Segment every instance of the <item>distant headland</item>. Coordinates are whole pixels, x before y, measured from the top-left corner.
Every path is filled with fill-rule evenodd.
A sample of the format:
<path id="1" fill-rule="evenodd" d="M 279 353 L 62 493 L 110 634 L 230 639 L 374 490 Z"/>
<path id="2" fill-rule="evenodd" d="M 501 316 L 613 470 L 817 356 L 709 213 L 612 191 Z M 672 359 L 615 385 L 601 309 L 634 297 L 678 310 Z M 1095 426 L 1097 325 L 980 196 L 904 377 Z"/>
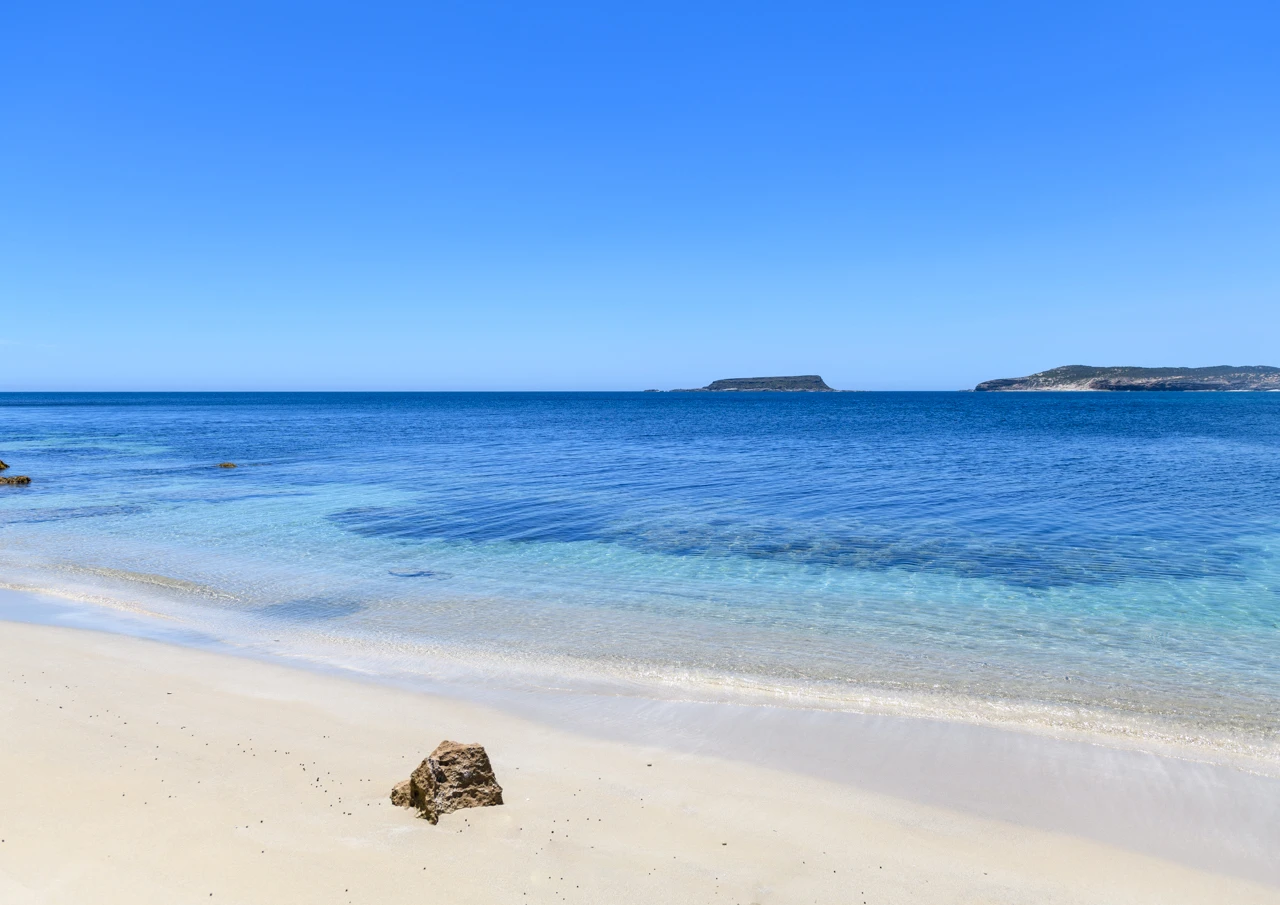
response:
<path id="1" fill-rule="evenodd" d="M 674 392 L 836 392 L 833 388 L 829 387 L 820 375 L 803 375 L 801 376 L 785 376 L 718 379 L 704 387 L 699 388 L 671 390 Z"/>
<path id="2" fill-rule="evenodd" d="M 1280 368 L 1265 366 L 1224 366 L 1196 368 L 1097 367 L 1073 365 L 1060 367 L 1025 377 L 990 380 L 976 385 L 975 391 L 983 392 L 1040 391 L 1280 391 Z"/>

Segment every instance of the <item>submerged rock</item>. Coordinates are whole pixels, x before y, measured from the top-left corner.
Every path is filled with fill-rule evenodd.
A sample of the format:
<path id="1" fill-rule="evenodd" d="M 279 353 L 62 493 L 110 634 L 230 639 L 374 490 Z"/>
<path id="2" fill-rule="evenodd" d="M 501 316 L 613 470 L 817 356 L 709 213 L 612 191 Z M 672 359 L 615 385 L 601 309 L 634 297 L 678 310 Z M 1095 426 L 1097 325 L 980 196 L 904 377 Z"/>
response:
<path id="1" fill-rule="evenodd" d="M 418 808 L 421 817 L 435 824 L 440 816 L 464 808 L 503 805 L 502 793 L 485 750 L 481 745 L 443 741 L 415 770 L 408 781 L 399 783 L 391 791 L 392 804 Z"/>
<path id="2" fill-rule="evenodd" d="M 11 477 L 0 477 L 0 484 L 9 485 L 27 485 L 31 483 L 31 478 L 28 476 L 15 476 Z"/>
<path id="3" fill-rule="evenodd" d="M 395 577 L 408 579 L 415 578 L 427 578 L 439 580 L 445 580 L 452 577 L 452 573 L 429 570 L 399 570 L 394 569 L 388 570 L 388 574 Z"/>
<path id="4" fill-rule="evenodd" d="M 6 463 L 1 460 L 0 461 L 0 470 L 3 470 L 8 468 L 9 467 Z"/>
<path id="5" fill-rule="evenodd" d="M 219 463 L 217 467 L 222 468 L 232 469 L 237 467 L 236 463 L 230 462 L 223 462 Z"/>

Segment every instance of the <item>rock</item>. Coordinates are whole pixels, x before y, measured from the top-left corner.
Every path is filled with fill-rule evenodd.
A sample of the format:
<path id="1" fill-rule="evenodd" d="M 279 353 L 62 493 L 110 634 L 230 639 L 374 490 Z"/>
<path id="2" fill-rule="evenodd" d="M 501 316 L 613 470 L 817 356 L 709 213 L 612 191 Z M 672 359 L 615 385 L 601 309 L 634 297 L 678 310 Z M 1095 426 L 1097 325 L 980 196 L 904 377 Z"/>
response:
<path id="1" fill-rule="evenodd" d="M 410 806 L 418 809 L 420 816 L 433 824 L 437 824 L 440 812 L 437 802 L 438 784 L 429 756 L 415 769 L 410 778 Z"/>
<path id="2" fill-rule="evenodd" d="M 414 771 L 409 780 L 393 787 L 391 797 L 394 804 L 417 808 L 423 818 L 435 825 L 440 816 L 464 808 L 503 805 L 502 793 L 485 750 L 481 745 L 443 741 Z"/>
<path id="3" fill-rule="evenodd" d="M 0 484 L 7 485 L 29 485 L 31 482 L 31 478 L 27 476 L 15 476 L 11 477 L 0 477 Z"/>
<path id="4" fill-rule="evenodd" d="M 428 759 L 432 766 L 438 784 L 436 799 L 441 814 L 464 808 L 503 805 L 501 788 L 497 782 L 485 749 L 480 744 L 465 744 L 443 741 Z"/>
<path id="5" fill-rule="evenodd" d="M 392 790 L 391 795 L 391 801 L 395 806 L 402 807 L 408 807 L 411 803 L 411 780 L 405 780 L 395 785 Z"/>
<path id="6" fill-rule="evenodd" d="M 237 467 L 236 463 L 230 462 L 223 462 L 219 463 L 217 467 L 222 468 L 232 469 Z"/>
<path id="7" fill-rule="evenodd" d="M 6 463 L 1 460 L 0 461 L 0 470 L 3 470 L 8 468 L 9 467 Z"/>

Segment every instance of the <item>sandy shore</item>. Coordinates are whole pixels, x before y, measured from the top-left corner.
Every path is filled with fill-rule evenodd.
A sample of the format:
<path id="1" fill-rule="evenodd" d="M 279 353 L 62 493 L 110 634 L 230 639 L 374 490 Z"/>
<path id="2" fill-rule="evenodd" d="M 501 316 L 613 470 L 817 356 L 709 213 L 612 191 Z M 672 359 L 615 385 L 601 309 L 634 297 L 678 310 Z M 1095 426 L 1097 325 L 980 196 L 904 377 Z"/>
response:
<path id="1" fill-rule="evenodd" d="M 398 902 L 1055 903 L 1280 903 L 1280 889 L 1067 835 L 977 816 L 797 773 L 707 756 L 588 737 L 478 705 L 151 641 L 66 628 L 0 622 L 0 902 L 95 902 L 394 903 Z M 390 805 L 386 793 L 444 738 L 485 743 L 506 792 L 506 806 L 457 812 L 434 826 Z"/>

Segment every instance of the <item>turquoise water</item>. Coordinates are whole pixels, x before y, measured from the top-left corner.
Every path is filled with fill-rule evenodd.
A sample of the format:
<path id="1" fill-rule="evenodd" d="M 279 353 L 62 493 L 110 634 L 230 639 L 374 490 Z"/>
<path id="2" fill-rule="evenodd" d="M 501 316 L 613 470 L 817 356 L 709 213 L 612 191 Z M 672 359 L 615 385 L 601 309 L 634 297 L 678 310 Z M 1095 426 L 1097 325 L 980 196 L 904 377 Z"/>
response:
<path id="1" fill-rule="evenodd" d="M 331 394 L 0 395 L 0 456 L 34 484 L 0 488 L 0 582 L 130 611 L 250 648 L 398 676 L 476 673 L 544 685 L 567 681 L 687 696 L 748 695 L 799 705 L 902 711 L 1134 735 L 1275 754 L 1280 708 L 1280 394 L 882 394 Z"/>

